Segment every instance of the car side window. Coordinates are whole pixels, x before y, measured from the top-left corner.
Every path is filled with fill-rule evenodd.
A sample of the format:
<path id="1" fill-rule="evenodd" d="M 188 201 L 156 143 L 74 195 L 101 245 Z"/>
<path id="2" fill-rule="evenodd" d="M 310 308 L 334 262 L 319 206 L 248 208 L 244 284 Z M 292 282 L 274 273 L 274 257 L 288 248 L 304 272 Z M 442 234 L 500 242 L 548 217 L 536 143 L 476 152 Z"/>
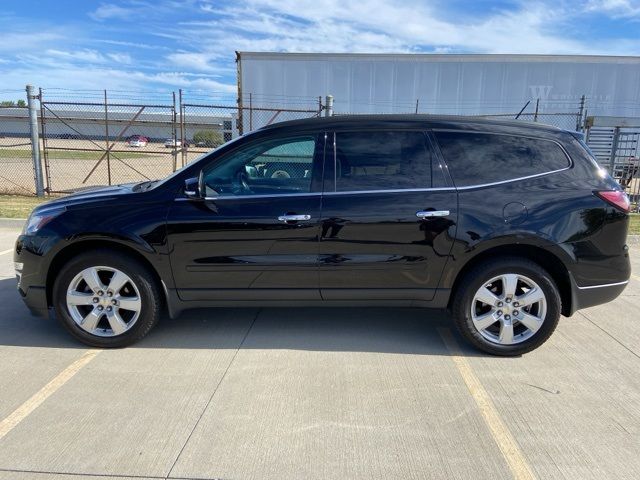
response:
<path id="1" fill-rule="evenodd" d="M 432 188 L 432 161 L 433 153 L 425 134 L 420 131 L 361 131 L 357 132 L 336 132 L 335 165 L 335 191 L 346 191 L 391 190 L 398 189 Z"/>
<path id="2" fill-rule="evenodd" d="M 570 165 L 569 159 L 562 148 L 551 140 L 502 134 L 466 132 L 436 131 L 435 136 L 456 186 L 473 186 L 503 181 L 560 170 Z"/>
<path id="3" fill-rule="evenodd" d="M 204 180 L 207 196 L 228 195 L 258 195 L 304 193 L 310 192 L 313 173 L 314 159 L 316 152 L 317 136 L 309 135 L 285 138 L 271 139 L 256 142 L 241 148 L 227 155 L 204 172 Z"/>

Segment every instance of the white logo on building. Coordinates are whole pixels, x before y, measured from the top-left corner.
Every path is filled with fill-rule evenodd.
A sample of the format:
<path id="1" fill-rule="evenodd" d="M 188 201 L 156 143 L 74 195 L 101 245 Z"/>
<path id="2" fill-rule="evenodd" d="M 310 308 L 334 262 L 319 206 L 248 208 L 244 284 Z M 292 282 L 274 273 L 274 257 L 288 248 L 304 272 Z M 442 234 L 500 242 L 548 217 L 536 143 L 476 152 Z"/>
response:
<path id="1" fill-rule="evenodd" d="M 530 85 L 529 87 L 531 91 L 532 98 L 534 99 L 547 100 L 549 96 L 550 92 L 552 88 L 552 85 Z"/>

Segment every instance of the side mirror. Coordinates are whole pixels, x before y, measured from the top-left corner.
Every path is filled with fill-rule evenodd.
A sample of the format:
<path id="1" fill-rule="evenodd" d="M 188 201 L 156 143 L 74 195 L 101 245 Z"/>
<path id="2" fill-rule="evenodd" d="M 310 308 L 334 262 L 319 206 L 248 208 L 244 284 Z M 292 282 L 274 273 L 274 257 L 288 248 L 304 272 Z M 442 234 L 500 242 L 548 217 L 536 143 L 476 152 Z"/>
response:
<path id="1" fill-rule="evenodd" d="M 191 199 L 200 199 L 204 198 L 204 190 L 203 186 L 204 182 L 202 172 L 201 172 L 199 176 L 193 178 L 189 178 L 185 180 L 184 194 Z"/>

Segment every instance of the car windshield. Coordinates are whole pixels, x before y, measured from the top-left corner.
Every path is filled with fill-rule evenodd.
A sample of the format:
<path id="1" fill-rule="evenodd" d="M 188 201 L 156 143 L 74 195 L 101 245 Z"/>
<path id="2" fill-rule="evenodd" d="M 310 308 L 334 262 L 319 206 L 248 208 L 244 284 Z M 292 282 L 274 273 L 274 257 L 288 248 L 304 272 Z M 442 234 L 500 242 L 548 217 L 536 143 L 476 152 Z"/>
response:
<path id="1" fill-rule="evenodd" d="M 189 163 L 183 166 L 163 179 L 159 180 L 148 188 L 146 189 L 152 189 L 160 186 L 173 179 L 177 176 L 181 174 L 187 167 L 191 167 L 196 163 L 203 161 L 208 156 L 222 148 L 232 144 L 245 137 L 243 136 L 239 136 L 212 150 L 204 153 Z M 198 173 L 193 173 L 195 177 Z"/>

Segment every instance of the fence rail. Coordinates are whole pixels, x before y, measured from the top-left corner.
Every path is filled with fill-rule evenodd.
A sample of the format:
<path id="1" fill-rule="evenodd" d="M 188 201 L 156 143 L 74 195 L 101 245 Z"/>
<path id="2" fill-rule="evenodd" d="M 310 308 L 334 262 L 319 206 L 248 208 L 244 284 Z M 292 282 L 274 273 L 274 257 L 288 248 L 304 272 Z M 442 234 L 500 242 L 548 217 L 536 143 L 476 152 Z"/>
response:
<path id="1" fill-rule="evenodd" d="M 229 140 L 272 123 L 330 114 L 345 114 L 337 109 L 333 111 L 332 97 L 285 97 L 245 94 L 239 99 L 233 95 L 204 92 L 141 92 L 51 89 L 41 89 L 37 98 L 39 102 L 38 126 L 45 194 L 63 193 L 93 186 L 132 182 L 163 177 Z M 0 193 L 32 195 L 36 192 L 29 125 L 29 109 L 25 106 L 3 102 L 0 106 Z M 580 102 L 568 103 L 565 111 L 551 113 L 553 107 L 537 101 L 511 113 L 494 114 L 496 108 L 487 108 L 485 117 L 506 118 L 545 123 L 568 129 L 582 130 L 587 100 L 583 97 Z M 434 102 L 417 102 L 414 106 L 407 106 L 407 113 L 448 113 L 437 109 Z M 404 107 L 387 104 L 380 104 L 380 112 L 404 111 Z M 368 104 L 365 112 L 374 113 L 377 106 Z"/>

